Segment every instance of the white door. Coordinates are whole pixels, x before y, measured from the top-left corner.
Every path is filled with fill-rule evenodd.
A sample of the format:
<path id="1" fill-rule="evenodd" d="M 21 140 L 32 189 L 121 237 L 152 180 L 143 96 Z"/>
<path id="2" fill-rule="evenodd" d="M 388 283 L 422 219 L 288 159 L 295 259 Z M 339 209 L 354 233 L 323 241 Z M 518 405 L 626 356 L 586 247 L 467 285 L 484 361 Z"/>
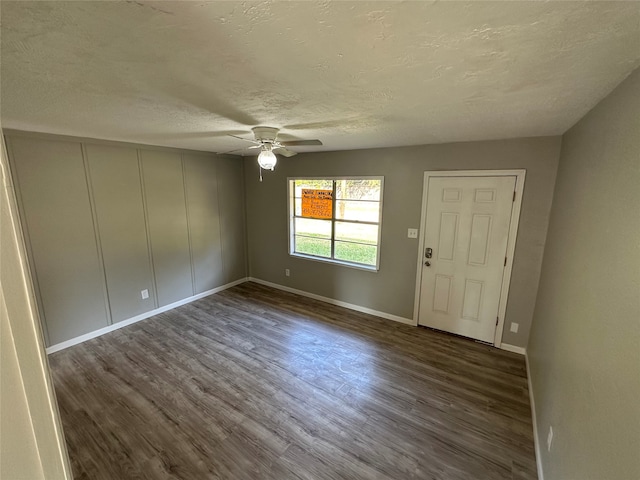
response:
<path id="1" fill-rule="evenodd" d="M 424 250 L 422 254 L 422 272 L 420 292 L 418 324 L 480 340 L 493 343 L 497 322 L 499 305 L 516 180 L 516 176 L 478 176 L 474 177 L 430 177 L 428 183 Z"/>

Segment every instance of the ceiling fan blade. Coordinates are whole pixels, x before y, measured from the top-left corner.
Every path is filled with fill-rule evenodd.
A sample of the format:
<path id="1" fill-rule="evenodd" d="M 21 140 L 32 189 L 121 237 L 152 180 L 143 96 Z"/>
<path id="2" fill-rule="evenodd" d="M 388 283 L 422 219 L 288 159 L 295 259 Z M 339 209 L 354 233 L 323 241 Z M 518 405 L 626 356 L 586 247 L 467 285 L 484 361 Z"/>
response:
<path id="1" fill-rule="evenodd" d="M 228 134 L 228 136 L 229 136 L 245 141 L 259 145 L 262 143 L 255 140 L 252 140 L 237 136 L 237 135 Z"/>
<path id="2" fill-rule="evenodd" d="M 262 145 L 251 145 L 253 146 L 243 147 L 245 148 L 236 149 L 229 151 L 216 153 L 220 155 L 225 154 L 230 154 L 236 152 L 240 152 L 252 149 L 262 148 Z"/>
<path id="3" fill-rule="evenodd" d="M 217 155 L 232 154 L 235 152 L 241 152 L 247 150 L 246 146 L 245 148 L 236 149 L 229 151 L 221 152 L 217 152 Z M 255 148 L 253 147 L 247 147 L 250 148 Z"/>
<path id="4" fill-rule="evenodd" d="M 297 155 L 297 153 L 282 147 L 278 147 L 273 149 L 273 152 L 279 155 L 281 155 L 285 157 L 291 157 L 295 155 Z"/>
<path id="5" fill-rule="evenodd" d="M 238 130 L 227 130 L 225 131 L 209 131 L 187 132 L 163 132 L 145 133 L 144 137 L 151 140 L 156 140 L 160 139 L 165 140 L 169 138 L 181 140 L 184 139 L 204 139 L 245 133 L 244 131 Z"/>
<path id="6" fill-rule="evenodd" d="M 286 146 L 320 146 L 324 144 L 321 141 L 316 139 L 317 140 L 301 140 L 285 141 L 279 142 L 281 145 Z"/>

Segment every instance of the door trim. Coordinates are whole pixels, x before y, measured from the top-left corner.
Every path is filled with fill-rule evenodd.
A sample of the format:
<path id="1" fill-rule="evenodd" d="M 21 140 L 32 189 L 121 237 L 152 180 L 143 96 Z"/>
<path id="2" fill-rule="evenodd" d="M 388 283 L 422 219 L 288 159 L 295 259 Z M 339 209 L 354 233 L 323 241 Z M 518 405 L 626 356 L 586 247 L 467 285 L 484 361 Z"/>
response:
<path id="1" fill-rule="evenodd" d="M 507 257 L 507 263 L 504 269 L 501 286 L 498 313 L 498 321 L 494 337 L 494 346 L 501 348 L 503 331 L 504 330 L 506 309 L 512 271 L 514 255 L 522 202 L 526 172 L 525 168 L 512 170 L 465 170 L 443 171 L 424 171 L 422 204 L 420 224 L 415 293 L 413 319 L 416 326 L 418 325 L 418 320 L 423 267 L 422 267 L 425 233 L 425 220 L 427 209 L 429 179 L 433 177 L 459 177 L 516 176 L 515 197 L 512 207 L 506 253 Z"/>

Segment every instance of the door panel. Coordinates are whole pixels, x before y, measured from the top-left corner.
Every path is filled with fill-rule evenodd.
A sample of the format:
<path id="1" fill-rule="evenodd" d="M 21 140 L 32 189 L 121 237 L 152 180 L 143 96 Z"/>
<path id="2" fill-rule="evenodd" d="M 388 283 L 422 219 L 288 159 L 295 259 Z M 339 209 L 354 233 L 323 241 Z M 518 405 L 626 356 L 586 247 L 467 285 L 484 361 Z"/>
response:
<path id="1" fill-rule="evenodd" d="M 451 290 L 452 277 L 445 275 L 440 275 L 436 274 L 435 279 L 435 283 L 433 297 L 433 311 L 448 314 L 449 312 L 449 305 Z"/>
<path id="2" fill-rule="evenodd" d="M 482 301 L 484 281 L 466 279 L 462 305 L 462 318 L 475 321 L 479 320 L 480 306 Z"/>
<path id="3" fill-rule="evenodd" d="M 472 215 L 471 230 L 471 237 L 469 246 L 468 265 L 486 266 L 487 258 L 487 250 L 489 245 L 491 232 L 492 215 L 476 214 Z"/>
<path id="4" fill-rule="evenodd" d="M 444 261 L 454 261 L 455 248 L 457 236 L 459 214 L 449 213 L 441 213 L 440 226 L 440 230 L 437 249 L 438 253 L 438 259 Z"/>
<path id="5" fill-rule="evenodd" d="M 500 296 L 516 176 L 496 176 L 491 177 L 430 177 L 428 187 L 425 226 L 425 248 L 432 248 L 432 258 L 423 258 L 418 324 L 493 343 Z"/>

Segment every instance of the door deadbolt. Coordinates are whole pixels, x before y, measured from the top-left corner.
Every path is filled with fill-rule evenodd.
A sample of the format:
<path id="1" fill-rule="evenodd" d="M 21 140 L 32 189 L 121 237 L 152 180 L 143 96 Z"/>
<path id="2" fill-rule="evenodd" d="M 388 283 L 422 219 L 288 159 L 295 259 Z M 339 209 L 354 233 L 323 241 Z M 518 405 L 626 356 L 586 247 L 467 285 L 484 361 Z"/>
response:
<path id="1" fill-rule="evenodd" d="M 428 258 L 432 258 L 432 248 L 426 248 L 425 251 L 425 257 Z"/>

